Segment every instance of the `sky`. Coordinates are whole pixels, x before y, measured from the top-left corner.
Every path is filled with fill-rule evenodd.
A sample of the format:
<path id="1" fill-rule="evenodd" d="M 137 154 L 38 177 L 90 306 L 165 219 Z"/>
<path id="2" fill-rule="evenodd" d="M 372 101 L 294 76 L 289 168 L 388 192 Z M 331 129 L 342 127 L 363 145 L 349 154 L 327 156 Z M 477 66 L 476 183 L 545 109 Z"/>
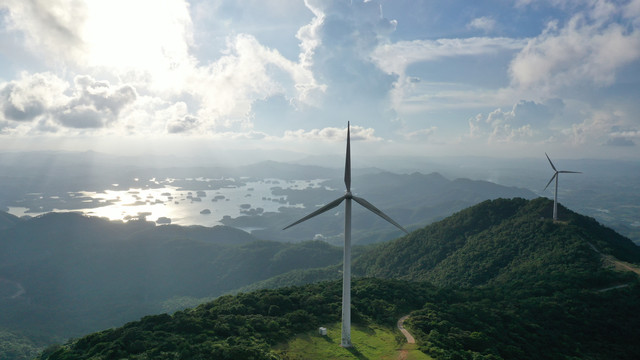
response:
<path id="1" fill-rule="evenodd" d="M 335 154 L 343 152 L 348 120 L 355 150 L 367 155 L 541 157 L 547 152 L 554 158 L 640 158 L 640 0 L 496 0 L 474 1 L 368 0 L 0 0 L 0 151 L 53 150 L 78 151 L 92 150 L 117 154 L 197 154 L 218 157 L 242 151 L 258 158 L 287 154 Z"/>

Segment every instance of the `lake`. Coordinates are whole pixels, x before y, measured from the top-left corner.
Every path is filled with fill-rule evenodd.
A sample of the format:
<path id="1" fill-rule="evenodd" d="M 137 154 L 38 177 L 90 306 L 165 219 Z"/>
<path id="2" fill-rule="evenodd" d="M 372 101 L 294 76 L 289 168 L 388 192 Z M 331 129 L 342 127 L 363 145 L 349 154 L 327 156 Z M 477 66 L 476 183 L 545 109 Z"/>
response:
<path id="1" fill-rule="evenodd" d="M 226 216 L 234 218 L 246 214 L 259 214 L 265 212 L 276 212 L 283 207 L 303 207 L 302 204 L 290 204 L 285 196 L 272 194 L 275 188 L 288 188 L 303 189 L 320 187 L 324 179 L 308 180 L 288 180 L 272 179 L 254 180 L 226 178 L 222 179 L 188 178 L 186 179 L 172 179 L 140 181 L 144 186 L 119 189 L 119 184 L 112 184 L 111 188 L 98 192 L 80 191 L 57 194 L 46 194 L 36 193 L 26 194 L 24 200 L 15 202 L 14 206 L 9 206 L 9 213 L 18 216 L 35 216 L 52 211 L 75 211 L 88 215 L 126 221 L 133 219 L 144 218 L 149 221 L 182 225 L 199 225 L 208 226 L 221 225 L 220 220 Z"/>

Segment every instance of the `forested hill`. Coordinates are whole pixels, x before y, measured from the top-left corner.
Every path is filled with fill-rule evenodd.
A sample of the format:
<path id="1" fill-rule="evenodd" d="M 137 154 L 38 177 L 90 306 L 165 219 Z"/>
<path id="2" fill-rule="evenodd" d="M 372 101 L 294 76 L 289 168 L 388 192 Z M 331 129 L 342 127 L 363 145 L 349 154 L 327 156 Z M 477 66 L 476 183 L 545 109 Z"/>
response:
<path id="1" fill-rule="evenodd" d="M 29 359 L 34 349 L 58 341 L 126 323 L 145 315 L 180 309 L 206 301 L 238 288 L 296 269 L 312 268 L 338 264 L 341 260 L 342 249 L 319 241 L 295 244 L 258 240 L 246 232 L 225 226 L 205 227 L 199 226 L 183 227 L 171 225 L 156 226 L 153 222 L 142 221 L 118 222 L 72 213 L 51 213 L 26 220 L 6 216 L 8 227 L 0 231 L 0 359 Z"/>
<path id="2" fill-rule="evenodd" d="M 543 279 L 551 281 L 553 277 L 571 274 L 575 272 L 593 272 L 601 266 L 601 253 L 612 255 L 617 259 L 629 262 L 640 263 L 640 248 L 628 239 L 601 225 L 591 218 L 586 217 L 559 206 L 560 222 L 551 221 L 553 201 L 541 197 L 531 201 L 517 198 L 485 201 L 399 239 L 379 246 L 365 253 L 354 261 L 354 272 L 359 275 L 414 280 L 426 280 L 441 286 L 470 286 L 494 284 L 510 284 Z"/>
<path id="3" fill-rule="evenodd" d="M 640 285 L 637 274 L 608 266 L 623 261 L 640 264 L 640 251 L 630 241 L 590 219 L 560 207 L 561 220 L 556 222 L 549 219 L 553 204 L 549 199 L 487 201 L 402 238 L 369 250 L 355 259 L 355 267 L 361 274 L 388 278 L 361 278 L 354 281 L 352 295 L 354 322 L 392 326 L 399 316 L 411 312 L 407 325 L 416 336 L 420 349 L 436 359 L 547 359 L 570 358 L 608 359 L 640 359 L 640 301 Z M 86 336 L 63 346 L 51 347 L 41 355 L 43 359 L 103 359 L 118 358 L 141 359 L 201 359 L 287 359 L 287 354 L 272 347 L 297 335 L 340 320 L 340 280 L 296 287 L 290 287 L 224 296 L 206 304 L 170 315 L 149 316 L 121 327 Z"/>

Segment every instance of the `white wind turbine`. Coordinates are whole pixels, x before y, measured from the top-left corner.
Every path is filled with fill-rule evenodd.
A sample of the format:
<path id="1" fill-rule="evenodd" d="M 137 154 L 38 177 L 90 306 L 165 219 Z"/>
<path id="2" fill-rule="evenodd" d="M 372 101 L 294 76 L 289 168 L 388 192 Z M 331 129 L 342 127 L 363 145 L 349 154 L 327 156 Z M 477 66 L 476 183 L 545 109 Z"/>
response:
<path id="1" fill-rule="evenodd" d="M 348 122 L 345 172 L 344 179 L 346 187 L 346 194 L 326 205 L 284 228 L 284 230 L 336 207 L 345 199 L 345 219 L 343 265 L 343 282 L 342 305 L 342 324 L 341 347 L 351 347 L 351 319 L 350 306 L 351 300 L 350 285 L 351 275 L 350 270 L 351 248 L 351 200 L 355 200 L 358 203 L 397 227 L 408 234 L 404 228 L 370 203 L 364 199 L 353 195 L 350 190 L 351 182 L 350 141 L 350 125 Z"/>
<path id="2" fill-rule="evenodd" d="M 555 194 L 554 198 L 553 217 L 553 221 L 557 220 L 557 201 L 558 187 L 558 183 L 559 173 L 580 173 L 582 172 L 571 171 L 557 170 L 547 154 L 545 153 L 546 156 L 551 166 L 555 172 L 554 174 L 545 187 L 543 191 L 549 186 L 554 179 L 555 177 Z"/>

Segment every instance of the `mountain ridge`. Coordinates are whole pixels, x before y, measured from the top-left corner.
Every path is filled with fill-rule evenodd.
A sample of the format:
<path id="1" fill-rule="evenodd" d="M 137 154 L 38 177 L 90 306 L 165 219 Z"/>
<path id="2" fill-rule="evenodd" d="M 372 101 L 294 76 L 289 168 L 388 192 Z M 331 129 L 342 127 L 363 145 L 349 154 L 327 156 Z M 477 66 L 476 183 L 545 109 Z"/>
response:
<path id="1" fill-rule="evenodd" d="M 386 243 L 364 254 L 354 262 L 354 273 L 358 275 L 428 281 L 441 286 L 457 285 L 462 286 L 486 285 L 492 282 L 507 282 L 526 271 L 536 271 L 537 267 L 552 266 L 563 268 L 567 261 L 558 256 L 574 256 L 578 255 L 586 261 L 578 265 L 594 270 L 599 264 L 599 255 L 590 248 L 594 246 L 604 253 L 612 255 L 619 259 L 636 263 L 640 262 L 640 248 L 628 239 L 601 225 L 594 220 L 575 213 L 561 206 L 559 210 L 563 222 L 554 222 L 547 217 L 553 203 L 544 197 L 529 201 L 522 199 L 503 200 L 488 200 L 453 215 L 442 221 L 423 228 L 393 242 Z M 559 238 L 565 241 L 554 243 L 548 240 Z M 530 254 L 537 254 L 533 259 Z"/>
<path id="2" fill-rule="evenodd" d="M 503 317 L 519 327 L 536 320 L 529 314 L 495 313 L 487 307 L 493 300 L 505 309 L 521 308 L 530 310 L 554 300 L 558 311 L 568 317 L 568 308 L 575 297 L 596 312 L 617 318 L 621 315 L 607 313 L 600 308 L 605 300 L 626 309 L 636 309 L 630 302 L 639 290 L 637 275 L 612 271 L 604 266 L 599 252 L 640 264 L 640 251 L 632 242 L 591 219 L 560 206 L 560 222 L 549 219 L 553 202 L 545 198 L 530 200 L 516 198 L 485 201 L 389 243 L 354 248 L 354 275 L 379 279 L 355 279 L 354 301 L 356 321 L 396 322 L 392 319 L 401 312 L 417 311 L 408 324 L 416 329 L 423 350 L 431 354 L 476 353 L 480 343 L 485 354 L 512 354 L 510 358 L 524 358 L 521 353 L 504 351 L 508 343 L 518 344 L 517 338 L 505 342 L 490 330 L 492 322 L 484 319 L 478 331 L 502 345 L 494 349 L 472 339 L 473 325 L 459 319 L 460 308 L 474 308 L 478 314 Z M 16 265 L 0 262 L 0 275 L 26 284 L 27 296 L 55 290 L 55 277 L 65 273 L 68 279 L 97 282 L 103 287 L 125 289 L 129 295 L 94 292 L 90 301 L 107 300 L 98 310 L 83 303 L 73 304 L 81 313 L 114 320 L 105 310 L 120 312 L 129 307 L 129 319 L 145 310 L 144 296 L 157 296 L 160 290 L 130 282 L 130 270 L 146 273 L 147 281 L 155 275 L 175 288 L 219 284 L 221 292 L 241 292 L 234 296 L 226 295 L 204 306 L 170 315 L 157 315 L 109 331 L 97 333 L 46 352 L 42 356 L 56 359 L 70 351 L 80 354 L 103 354 L 104 346 L 119 348 L 114 354 L 134 359 L 159 346 L 181 354 L 178 349 L 198 352 L 199 347 L 209 348 L 195 339 L 207 328 L 200 325 L 202 309 L 223 306 L 226 310 L 207 321 L 209 325 L 233 333 L 245 325 L 233 325 L 232 319 L 260 322 L 250 326 L 249 333 L 260 334 L 271 326 L 278 335 L 240 340 L 233 344 L 221 338 L 215 349 L 252 348 L 267 359 L 274 341 L 284 341 L 296 331 L 306 331 L 339 315 L 339 291 L 322 299 L 323 288 L 340 289 L 340 281 L 331 281 L 318 285 L 301 285 L 310 281 L 327 280 L 339 274 L 342 250 L 319 241 L 294 244 L 254 241 L 232 245 L 190 239 L 154 238 L 152 229 L 167 229 L 179 235 L 175 228 L 154 225 L 146 221 L 118 225 L 121 232 L 127 226 L 143 238 L 137 242 L 123 236 L 116 241 L 127 246 L 107 252 L 99 247 L 100 237 L 92 239 L 90 245 L 78 248 L 91 251 L 92 257 L 71 256 L 58 265 L 86 271 L 67 273 L 49 267 L 45 260 L 65 245 L 77 248 L 77 242 L 54 239 L 51 249 L 40 249 L 38 261 L 27 263 L 46 274 L 42 282 L 48 286 L 36 291 Z M 24 314 L 33 319 L 63 310 L 55 319 L 58 331 L 83 319 L 55 306 L 33 310 L 23 306 L 8 319 L 6 314 L 1 319 L 5 327 Z M 146 326 L 136 337 L 155 336 L 150 320 L 170 333 L 169 343 L 155 342 L 123 348 L 114 342 L 132 329 Z M 74 222 L 88 222 L 74 230 L 76 234 L 90 233 L 86 224 L 97 224 L 95 233 L 107 234 L 99 227 L 113 224 L 75 214 L 56 214 L 28 221 L 43 222 L 67 217 Z M 97 277 L 97 268 L 108 269 L 113 260 L 136 267 L 116 267 L 115 278 Z M 247 299 L 258 297 L 270 294 L 256 314 Z M 75 348 L 73 344 L 99 344 L 89 338 L 108 344 L 94 350 Z M 182 281 L 165 277 L 180 272 L 191 275 Z M 530 341 L 556 341 L 545 336 L 537 340 L 524 333 L 516 332 Z M 464 342 L 452 344 L 445 334 L 457 334 Z M 1 230 L 0 245 L 7 249 L 7 230 Z M 270 290 L 255 290 L 260 287 L 288 286 L 293 284 L 301 286 Z M 601 289 L 620 283 L 628 286 L 600 293 Z M 52 227 L 66 237 L 66 227 L 59 223 Z M 612 295 L 624 294 L 619 303 L 611 301 Z M 618 319 L 622 327 L 636 318 Z M 283 296 L 299 304 L 291 309 Z M 547 323 L 562 328 L 554 319 L 544 318 Z M 207 297 L 209 293 L 190 293 L 191 297 Z M 439 310 L 430 316 L 427 303 Z M 212 261 L 220 262 L 217 268 L 205 265 Z M 0 299 L 5 307 L 14 300 Z M 444 327 L 443 318 L 456 328 Z M 182 346 L 172 340 L 185 339 Z M 249 267 L 259 271 L 243 273 Z M 0 261 L 8 260 L 1 252 Z M 439 329 L 437 335 L 428 329 Z"/>

